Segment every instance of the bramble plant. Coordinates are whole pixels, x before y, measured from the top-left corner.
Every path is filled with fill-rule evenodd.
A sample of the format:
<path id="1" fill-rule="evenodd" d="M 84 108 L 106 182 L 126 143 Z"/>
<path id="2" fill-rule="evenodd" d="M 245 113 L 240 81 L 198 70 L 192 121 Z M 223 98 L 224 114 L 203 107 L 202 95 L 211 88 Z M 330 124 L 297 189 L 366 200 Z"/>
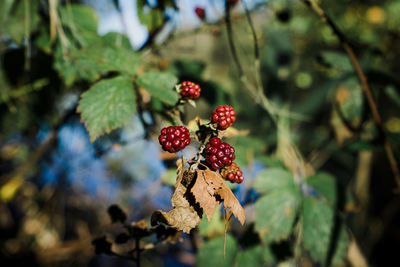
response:
<path id="1" fill-rule="evenodd" d="M 170 260 L 172 250 L 198 267 L 263 266 L 368 266 L 367 261 L 374 265 L 390 266 L 398 258 L 381 247 L 389 238 L 397 246 L 400 239 L 393 240 L 393 233 L 398 232 L 400 173 L 398 164 L 400 139 L 400 83 L 398 78 L 400 27 L 400 2 L 395 0 L 369 1 L 328 1 L 320 6 L 318 0 L 212 1 L 206 5 L 201 1 L 153 1 L 135 0 L 138 19 L 147 28 L 148 39 L 133 49 L 139 36 L 127 19 L 127 6 L 118 1 L 0 0 L 0 166 L 1 256 L 12 262 L 28 257 L 21 265 L 72 265 L 86 265 L 92 259 L 97 259 L 86 240 L 92 240 L 96 252 L 134 261 L 137 265 Z M 101 1 L 101 11 L 118 19 L 119 31 L 100 35 L 106 28 L 92 7 Z M 129 214 L 115 204 L 108 209 L 110 225 L 103 218 L 111 201 L 119 203 Z M 173 249 L 159 249 L 164 244 L 177 244 Z"/>

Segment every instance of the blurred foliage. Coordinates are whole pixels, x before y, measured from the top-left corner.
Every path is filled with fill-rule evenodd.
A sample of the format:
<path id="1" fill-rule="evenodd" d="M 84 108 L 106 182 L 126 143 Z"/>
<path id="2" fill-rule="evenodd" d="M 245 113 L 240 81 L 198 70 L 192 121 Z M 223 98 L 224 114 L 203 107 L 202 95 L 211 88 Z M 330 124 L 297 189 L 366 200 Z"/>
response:
<path id="1" fill-rule="evenodd" d="M 332 31 L 300 1 L 270 0 L 251 11 L 259 40 L 262 93 L 281 111 L 288 110 L 289 131 L 284 133 L 296 145 L 313 172 L 303 176 L 293 172 L 284 159 L 277 157 L 278 141 L 283 138 L 270 115 L 246 89 L 229 54 L 224 23 L 206 24 L 197 30 L 178 31 L 162 44 L 153 43 L 155 36 L 168 20 L 166 9 L 176 9 L 175 1 L 136 1 L 139 20 L 148 28 L 150 39 L 143 45 L 150 50 L 133 50 L 127 37 L 118 33 L 98 34 L 98 18 L 94 10 L 78 1 L 54 1 L 0 0 L 0 163 L 0 207 L 1 251 L 13 258 L 25 257 L 27 261 L 39 264 L 71 263 L 65 255 L 49 259 L 53 254 L 43 255 L 43 249 L 71 246 L 71 250 L 81 265 L 85 265 L 94 255 L 86 243 L 64 243 L 73 240 L 89 240 L 104 226 L 103 205 L 80 194 L 68 192 L 61 176 L 58 188 L 43 186 L 40 179 L 40 150 L 45 143 L 51 152 L 58 144 L 46 143 L 43 132 L 56 131 L 78 110 L 96 148 L 95 157 L 100 157 L 105 150 L 117 151 L 125 144 L 121 132 L 134 116 L 138 116 L 148 137 L 154 139 L 160 126 L 176 123 L 176 118 L 165 112 L 179 100 L 174 85 L 185 80 L 195 81 L 202 87 L 202 97 L 194 107 L 185 105 L 183 122 L 191 122 L 194 113 L 207 120 L 212 109 L 221 104 L 233 105 L 239 115 L 234 128 L 250 133 L 227 136 L 229 143 L 235 147 L 238 164 L 245 170 L 246 183 L 233 189 L 247 212 L 247 224 L 242 228 L 234 221 L 229 221 L 224 260 L 224 238 L 225 224 L 221 210 L 216 211 L 210 223 L 204 217 L 198 228 L 188 239 L 201 239 L 195 262 L 199 266 L 270 266 L 300 263 L 319 266 L 345 266 L 353 263 L 348 253 L 349 244 L 357 243 L 368 261 L 377 266 L 389 266 L 397 257 L 385 246 L 398 247 L 399 211 L 398 197 L 391 195 L 395 184 L 383 150 L 382 136 L 375 125 L 352 65 Z M 348 38 L 366 74 L 383 119 L 384 129 L 399 159 L 400 131 L 400 82 L 398 76 L 400 69 L 400 2 L 395 0 L 375 1 L 321 1 L 322 6 Z M 238 4 L 233 19 L 234 37 L 249 85 L 258 79 L 254 68 L 253 45 L 246 20 Z M 173 159 L 163 155 L 168 168 L 160 182 L 170 186 L 175 183 Z M 68 202 L 72 217 L 65 220 L 58 202 Z M 116 163 L 120 181 L 135 180 Z M 149 217 L 150 204 L 134 203 L 143 206 L 141 215 Z M 163 251 L 156 251 L 148 257 L 156 262 Z M 371 161 L 363 160 L 368 153 L 374 153 Z M 111 249 L 100 239 L 103 251 Z"/>

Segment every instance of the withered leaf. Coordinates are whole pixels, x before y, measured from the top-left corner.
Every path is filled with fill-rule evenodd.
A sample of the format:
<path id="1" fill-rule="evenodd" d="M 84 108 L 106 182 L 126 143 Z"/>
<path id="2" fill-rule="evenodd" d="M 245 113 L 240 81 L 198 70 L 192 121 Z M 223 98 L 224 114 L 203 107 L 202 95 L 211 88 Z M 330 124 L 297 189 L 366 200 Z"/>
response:
<path id="1" fill-rule="evenodd" d="M 245 212 L 243 208 L 232 192 L 226 184 L 220 174 L 214 171 L 207 169 L 205 170 L 196 170 L 197 176 L 195 183 L 191 189 L 191 192 L 194 196 L 196 201 L 200 206 L 203 210 L 207 217 L 208 221 L 210 221 L 213 214 L 220 201 L 224 201 L 224 207 L 229 216 L 233 214 L 243 226 L 246 217 Z"/>
<path id="2" fill-rule="evenodd" d="M 177 161 L 177 179 L 175 187 L 175 190 L 171 199 L 171 202 L 174 208 L 168 212 L 164 212 L 159 210 L 152 214 L 152 224 L 161 221 L 178 230 L 182 230 L 183 232 L 188 233 L 200 223 L 201 219 L 201 212 L 199 215 L 199 211 L 195 209 L 194 205 L 189 201 L 187 193 L 188 189 L 187 188 L 190 184 L 195 174 L 194 172 L 191 172 L 184 169 L 184 159 Z"/>

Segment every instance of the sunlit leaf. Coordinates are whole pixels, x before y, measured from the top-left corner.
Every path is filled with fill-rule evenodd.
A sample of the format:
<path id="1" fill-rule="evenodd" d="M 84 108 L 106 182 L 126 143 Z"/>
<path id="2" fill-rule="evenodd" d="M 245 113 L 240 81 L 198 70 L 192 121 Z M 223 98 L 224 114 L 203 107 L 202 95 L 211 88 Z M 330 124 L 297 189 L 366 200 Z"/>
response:
<path id="1" fill-rule="evenodd" d="M 114 71 L 129 75 L 134 75 L 139 67 L 139 60 L 135 52 L 121 47 L 114 47 L 105 45 L 97 42 L 96 44 L 88 46 L 84 48 L 67 53 L 61 54 L 56 62 L 55 66 L 64 78 L 67 85 L 71 84 L 76 80 L 83 79 L 91 81 L 94 81 L 102 75 L 112 71 Z"/>
<path id="2" fill-rule="evenodd" d="M 261 237 L 263 241 L 267 243 L 281 240 L 287 238 L 292 233 L 294 222 L 299 204 L 300 198 L 298 190 L 293 187 L 286 190 L 281 190 L 275 191 L 264 196 L 257 201 L 255 205 L 255 228 Z"/>
<path id="3" fill-rule="evenodd" d="M 139 76 L 136 82 L 153 96 L 166 103 L 170 105 L 174 105 L 178 100 L 178 95 L 175 89 L 175 85 L 178 83 L 178 78 L 172 74 L 165 72 L 157 72 L 153 71 L 151 72 L 147 72 Z"/>
<path id="4" fill-rule="evenodd" d="M 93 85 L 89 90 L 82 94 L 82 98 L 79 103 L 78 110 L 81 114 L 81 118 L 85 124 L 90 136 L 92 142 L 101 135 L 126 124 L 134 113 L 136 109 L 135 96 L 132 84 L 129 80 L 121 77 L 111 78 L 112 79 L 103 80 Z"/>
<path id="5" fill-rule="evenodd" d="M 256 178 L 253 186 L 255 190 L 261 193 L 265 193 L 281 189 L 286 189 L 290 187 L 294 187 L 294 182 L 292 174 L 288 171 L 284 169 L 280 168 L 267 168 L 259 173 Z"/>
<path id="6" fill-rule="evenodd" d="M 64 26 L 68 27 L 72 35 L 81 45 L 85 45 L 99 41 L 99 37 L 97 33 L 98 18 L 94 10 L 89 6 L 75 4 L 63 6 L 60 10 L 61 21 Z"/>

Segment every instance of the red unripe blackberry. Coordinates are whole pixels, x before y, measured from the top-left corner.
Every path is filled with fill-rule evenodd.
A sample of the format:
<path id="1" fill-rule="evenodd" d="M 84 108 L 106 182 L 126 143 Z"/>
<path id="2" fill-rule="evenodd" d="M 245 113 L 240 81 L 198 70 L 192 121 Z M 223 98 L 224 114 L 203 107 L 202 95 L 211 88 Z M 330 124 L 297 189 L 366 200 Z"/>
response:
<path id="1" fill-rule="evenodd" d="M 170 127 L 163 128 L 159 137 L 159 142 L 163 149 L 164 150 L 173 153 L 177 152 L 183 149 L 188 145 L 190 144 L 190 135 L 189 131 L 186 127 L 182 126 L 168 126 Z"/>
<path id="2" fill-rule="evenodd" d="M 230 166 L 235 158 L 235 151 L 233 147 L 226 143 L 221 141 L 218 137 L 215 137 L 211 138 L 205 149 L 205 156 L 206 160 L 211 167 L 216 170 L 222 168 L 226 166 Z"/>
<path id="3" fill-rule="evenodd" d="M 199 85 L 189 81 L 185 81 L 181 83 L 180 88 L 180 92 L 179 92 L 182 97 L 193 99 L 197 99 L 200 95 L 201 89 Z"/>
<path id="4" fill-rule="evenodd" d="M 195 10 L 195 12 L 198 18 L 201 18 L 199 19 L 204 20 L 206 15 L 205 13 L 205 9 L 201 7 L 196 7 Z"/>
<path id="5" fill-rule="evenodd" d="M 243 182 L 244 181 L 243 174 L 239 166 L 237 166 L 237 164 L 233 162 L 230 166 L 226 167 L 221 170 L 221 174 L 223 178 L 233 183 L 237 183 L 239 184 Z"/>
<path id="6" fill-rule="evenodd" d="M 220 130 L 224 130 L 231 126 L 236 119 L 235 114 L 236 116 L 236 113 L 232 107 L 227 105 L 223 105 L 214 110 L 212 115 L 211 116 L 211 120 L 212 122 L 217 124 L 217 128 Z"/>

